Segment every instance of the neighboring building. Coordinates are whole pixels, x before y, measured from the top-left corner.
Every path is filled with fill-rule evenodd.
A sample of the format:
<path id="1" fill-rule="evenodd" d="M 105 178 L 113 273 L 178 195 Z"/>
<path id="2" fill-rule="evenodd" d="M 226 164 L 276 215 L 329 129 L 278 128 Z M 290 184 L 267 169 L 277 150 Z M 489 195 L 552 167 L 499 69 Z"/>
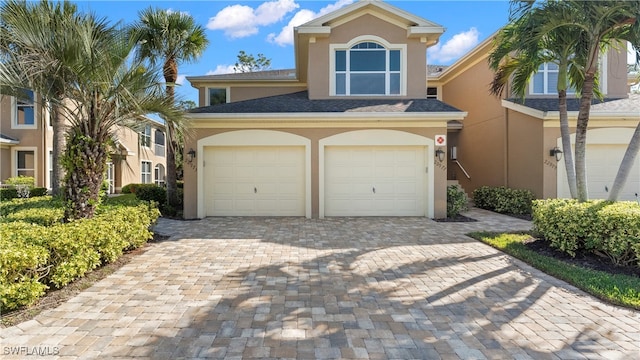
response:
<path id="1" fill-rule="evenodd" d="M 185 169 L 185 218 L 201 218 L 209 216 L 302 216 L 317 218 L 328 216 L 421 216 L 440 218 L 446 217 L 446 188 L 449 180 L 457 180 L 468 193 L 483 185 L 529 188 L 539 197 L 565 196 L 557 170 L 560 164 L 549 151 L 559 144 L 559 122 L 553 106 L 553 68 L 546 67 L 535 76 L 526 104 L 491 96 L 488 91 L 492 76 L 486 60 L 491 48 L 491 39 L 485 41 L 450 67 L 426 64 L 426 49 L 437 42 L 445 28 L 380 1 L 359 1 L 300 26 L 294 30 L 296 69 L 248 73 L 187 77 L 199 92 L 199 106 L 190 113 L 193 135 L 185 145 L 195 156 Z M 638 122 L 637 100 L 626 96 L 626 63 L 618 53 L 610 52 L 602 59 L 606 75 L 601 83 L 608 100 L 621 99 L 593 107 L 590 140 L 606 145 L 604 150 L 594 144 L 589 151 L 602 153 L 608 167 L 591 173 L 610 173 L 612 158 L 617 156 Z M 591 160 L 590 168 L 600 166 L 603 160 Z M 590 183 L 597 183 L 597 175 L 590 175 Z M 638 187 L 633 178 L 629 186 Z"/>
<path id="2" fill-rule="evenodd" d="M 0 96 L 0 183 L 9 178 L 21 175 L 35 177 L 36 186 L 51 189 L 52 161 L 52 141 L 53 133 L 47 108 L 34 101 L 33 93 L 31 101 L 22 101 L 10 96 Z M 109 193 L 119 193 L 122 186 L 131 183 L 151 183 L 164 184 L 166 164 L 164 126 L 150 119 L 148 124 L 138 133 L 129 128 L 121 127 L 116 130 L 115 147 L 112 151 L 106 178 L 109 182 Z"/>
<path id="3" fill-rule="evenodd" d="M 558 103 L 556 88 L 557 70 L 551 65 L 546 65 L 533 77 L 524 102 L 514 98 L 507 92 L 502 99 L 489 94 L 489 85 L 494 75 L 487 63 L 493 37 L 490 37 L 440 74 L 431 83 L 437 83 L 442 90 L 442 100 L 469 113 L 460 129 L 449 133 L 449 148 L 455 147 L 455 160 L 448 158 L 448 178 L 457 180 L 468 193 L 483 185 L 530 189 L 539 198 L 570 197 L 562 154 L 555 155 L 550 152 L 556 148 L 562 149 L 560 137 Z M 595 199 L 606 198 L 632 134 L 640 119 L 640 96 L 628 95 L 626 53 L 612 50 L 600 57 L 601 70 L 600 89 L 605 98 L 603 104 L 596 100 L 591 108 L 587 144 L 587 165 L 589 197 Z M 620 199 L 635 200 L 640 190 L 640 166 L 636 165 L 621 195 Z M 570 124 L 573 133 L 578 112 L 579 99 L 573 94 L 568 94 L 568 105 Z"/>

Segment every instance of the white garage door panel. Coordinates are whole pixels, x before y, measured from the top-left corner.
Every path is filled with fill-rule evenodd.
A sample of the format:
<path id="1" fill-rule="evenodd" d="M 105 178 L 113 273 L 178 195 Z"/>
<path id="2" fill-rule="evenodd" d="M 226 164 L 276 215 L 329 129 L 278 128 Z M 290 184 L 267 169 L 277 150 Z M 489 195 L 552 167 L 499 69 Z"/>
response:
<path id="1" fill-rule="evenodd" d="M 590 199 L 607 199 L 609 195 L 607 190 L 611 189 L 627 146 L 618 144 L 611 145 L 595 144 L 588 144 L 586 148 L 587 156 L 587 186 Z M 640 194 L 640 166 L 638 163 L 639 157 L 630 173 L 624 188 L 620 193 L 619 200 L 636 200 L 636 194 Z M 567 183 L 566 174 L 563 166 L 559 167 L 558 186 L 559 188 L 558 197 L 563 198 L 569 198 L 570 194 Z"/>
<path id="2" fill-rule="evenodd" d="M 419 146 L 326 146 L 325 151 L 325 216 L 425 216 L 425 197 L 426 179 L 424 154 L 426 148 Z"/>
<path id="3" fill-rule="evenodd" d="M 304 200 L 305 196 L 304 185 L 304 147 L 293 146 L 273 147 L 205 147 L 205 202 L 206 216 L 305 216 Z"/>

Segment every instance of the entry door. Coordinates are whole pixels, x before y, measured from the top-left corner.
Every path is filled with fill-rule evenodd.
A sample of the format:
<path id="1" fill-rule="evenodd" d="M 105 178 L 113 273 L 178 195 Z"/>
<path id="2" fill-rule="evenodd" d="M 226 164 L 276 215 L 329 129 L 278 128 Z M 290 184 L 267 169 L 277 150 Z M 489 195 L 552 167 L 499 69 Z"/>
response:
<path id="1" fill-rule="evenodd" d="M 235 147 L 205 147 L 204 180 L 206 211 L 206 216 L 305 216 L 304 157 L 304 147 L 291 146 L 277 147 Z"/>
<path id="2" fill-rule="evenodd" d="M 425 216 L 426 175 L 425 147 L 419 146 L 327 146 L 325 150 L 325 216 Z"/>

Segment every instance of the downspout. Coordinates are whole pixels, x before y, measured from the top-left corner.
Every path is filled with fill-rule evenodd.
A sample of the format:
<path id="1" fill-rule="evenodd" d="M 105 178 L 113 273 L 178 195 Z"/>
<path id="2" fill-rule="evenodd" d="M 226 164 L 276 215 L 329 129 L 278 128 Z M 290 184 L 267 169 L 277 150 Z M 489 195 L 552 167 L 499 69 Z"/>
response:
<path id="1" fill-rule="evenodd" d="M 503 108 L 504 113 L 505 129 L 505 133 L 504 137 L 505 141 L 504 146 L 504 153 L 503 182 L 507 188 L 509 185 L 509 109 L 503 106 L 502 105 L 502 98 L 500 103 Z M 510 87 L 509 80 L 507 80 L 506 88 L 507 90 L 504 95 L 504 100 L 507 99 L 510 91 Z"/>

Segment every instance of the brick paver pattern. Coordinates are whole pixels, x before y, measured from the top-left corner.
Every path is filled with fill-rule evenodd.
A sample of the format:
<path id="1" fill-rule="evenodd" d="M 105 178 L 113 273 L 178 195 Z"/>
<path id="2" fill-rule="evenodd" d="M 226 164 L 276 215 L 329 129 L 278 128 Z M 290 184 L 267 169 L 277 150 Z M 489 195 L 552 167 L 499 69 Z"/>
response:
<path id="1" fill-rule="evenodd" d="M 108 277 L 63 304 L 15 327 L 1 329 L 2 358 L 24 358 L 29 351 L 46 351 L 58 358 L 136 358 L 173 359 L 177 358 L 420 359 L 619 359 L 640 358 L 640 312 L 610 306 L 564 283 L 463 235 L 474 230 L 528 230 L 529 222 L 475 209 L 466 214 L 480 221 L 471 223 L 439 223 L 423 218 L 332 218 L 323 220 L 296 218 L 210 218 L 194 221 L 160 220 L 155 231 L 172 236 L 169 240 L 151 244 L 147 251 Z"/>

